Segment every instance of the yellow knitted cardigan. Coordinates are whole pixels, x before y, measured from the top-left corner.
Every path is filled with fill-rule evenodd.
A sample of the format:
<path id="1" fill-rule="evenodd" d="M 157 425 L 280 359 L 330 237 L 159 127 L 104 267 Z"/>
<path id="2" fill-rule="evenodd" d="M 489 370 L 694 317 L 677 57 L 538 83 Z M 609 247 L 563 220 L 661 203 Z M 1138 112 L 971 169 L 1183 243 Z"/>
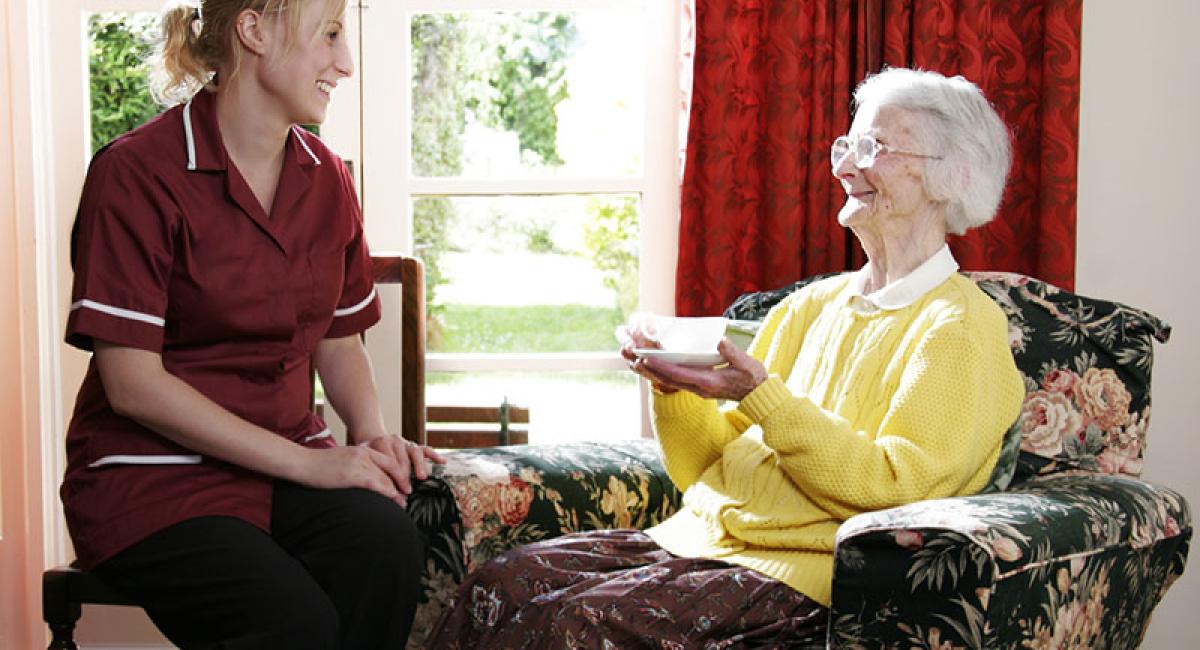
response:
<path id="1" fill-rule="evenodd" d="M 999 308 L 968 279 L 956 273 L 906 308 L 868 311 L 855 306 L 846 274 L 810 285 L 787 298 L 769 313 L 749 351 L 767 367 L 770 377 L 736 405 L 719 408 L 718 403 L 684 391 L 654 397 L 654 424 L 668 473 L 684 495 L 680 512 L 646 532 L 662 547 L 679 556 L 716 558 L 757 570 L 828 606 L 830 601 L 835 534 L 841 522 L 856 514 L 927 499 L 975 493 L 985 485 L 998 457 L 1003 435 L 1019 413 L 1025 389 L 1008 346 L 1006 320 Z"/>

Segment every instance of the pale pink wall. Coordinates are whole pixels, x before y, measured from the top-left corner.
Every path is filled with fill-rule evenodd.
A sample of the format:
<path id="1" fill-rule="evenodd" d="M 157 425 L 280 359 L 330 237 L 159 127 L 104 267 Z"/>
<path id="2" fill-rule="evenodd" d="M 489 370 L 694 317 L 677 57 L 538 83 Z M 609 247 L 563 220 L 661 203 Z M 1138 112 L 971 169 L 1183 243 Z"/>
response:
<path id="1" fill-rule="evenodd" d="M 20 313 L 21 306 L 16 244 L 16 222 L 12 199 L 12 174 L 5 173 L 0 185 L 0 288 L 0 322 L 0 420 L 5 429 L 0 434 L 0 603 L 0 648 L 34 647 L 30 621 L 38 619 L 35 607 L 38 594 L 36 584 L 28 568 L 32 562 L 40 566 L 40 519 L 27 516 L 37 507 L 39 494 L 36 480 L 32 485 L 26 480 L 26 444 L 37 440 L 36 436 L 27 436 L 22 429 L 27 417 L 22 403 L 21 322 L 12 316 Z M 0 168 L 13 170 L 9 133 L 0 137 Z M 6 79 L 0 79 L 0 89 L 7 88 Z M 0 120 L 7 111 L 0 109 Z M 6 128 L 10 122 L 0 122 Z"/>
<path id="2" fill-rule="evenodd" d="M 1200 58 L 1200 43 L 1193 30 L 1200 21 L 1200 4 L 1192 0 L 1144 0 L 1140 2 L 1086 2 L 1083 15 L 1079 188 L 1076 287 L 1080 293 L 1117 300 L 1149 310 L 1174 326 L 1171 342 L 1156 348 L 1153 381 L 1153 399 L 1145 479 L 1182 491 L 1195 513 L 1200 506 L 1200 430 L 1197 426 L 1197 371 L 1200 367 L 1200 263 L 1200 211 L 1196 197 L 1200 179 L 1200 80 L 1195 67 Z M 1200 595 L 1200 566 L 1194 546 L 1191 565 L 1156 610 L 1143 649 L 1168 650 L 1200 647 L 1200 621 L 1195 614 Z"/>
<path id="3" fill-rule="evenodd" d="M 23 335 L 29 320 L 22 299 L 24 278 L 21 250 L 32 243 L 22 237 L 21 221 L 29 204 L 18 200 L 16 189 L 27 185 L 30 171 L 19 151 L 24 131 L 20 127 L 28 118 L 28 108 L 13 102 L 12 98 L 24 96 L 26 78 L 11 65 L 26 37 L 15 28 L 25 13 L 9 0 L 0 5 L 0 178 L 0 351 L 0 433 L 0 604 L 0 648 L 30 648 L 43 646 L 38 585 L 42 560 L 40 505 L 40 475 L 36 472 L 39 438 L 36 433 L 36 414 L 30 411 L 23 381 L 29 361 Z"/>

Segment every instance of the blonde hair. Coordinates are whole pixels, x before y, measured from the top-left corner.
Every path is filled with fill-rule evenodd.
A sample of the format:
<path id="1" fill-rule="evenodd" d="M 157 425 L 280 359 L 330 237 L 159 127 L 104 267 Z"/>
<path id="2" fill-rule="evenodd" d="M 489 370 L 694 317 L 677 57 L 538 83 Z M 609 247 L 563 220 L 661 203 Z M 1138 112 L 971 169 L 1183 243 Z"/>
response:
<path id="1" fill-rule="evenodd" d="M 183 2 L 165 8 L 161 15 L 160 34 L 150 60 L 150 91 L 157 102 L 169 106 L 186 101 L 202 88 L 216 90 L 219 84 L 235 77 L 240 67 L 241 55 L 235 32 L 236 17 L 247 8 L 263 15 L 276 13 L 286 21 L 287 33 L 286 49 L 290 50 L 298 37 L 302 11 L 308 3 L 322 0 L 201 0 L 197 3 Z M 346 0 L 323 0 L 326 5 L 326 18 L 331 19 L 344 11 Z M 222 71 L 227 79 L 217 79 L 217 71 Z"/>

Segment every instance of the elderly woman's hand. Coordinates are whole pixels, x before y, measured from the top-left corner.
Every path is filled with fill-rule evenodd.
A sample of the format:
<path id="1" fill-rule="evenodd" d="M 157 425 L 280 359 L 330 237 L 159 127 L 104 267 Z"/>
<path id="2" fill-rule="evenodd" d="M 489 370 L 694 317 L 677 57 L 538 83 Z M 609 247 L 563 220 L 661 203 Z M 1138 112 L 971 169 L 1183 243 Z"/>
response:
<path id="1" fill-rule="evenodd" d="M 622 356 L 627 360 L 632 371 L 648 379 L 656 389 L 664 393 L 686 390 L 705 398 L 740 401 L 766 379 L 767 371 L 759 361 L 743 351 L 727 339 L 722 339 L 717 349 L 728 364 L 712 368 L 690 366 L 667 362 L 659 359 L 639 358 L 633 352 L 633 347 L 645 347 L 631 343 L 622 347 Z"/>

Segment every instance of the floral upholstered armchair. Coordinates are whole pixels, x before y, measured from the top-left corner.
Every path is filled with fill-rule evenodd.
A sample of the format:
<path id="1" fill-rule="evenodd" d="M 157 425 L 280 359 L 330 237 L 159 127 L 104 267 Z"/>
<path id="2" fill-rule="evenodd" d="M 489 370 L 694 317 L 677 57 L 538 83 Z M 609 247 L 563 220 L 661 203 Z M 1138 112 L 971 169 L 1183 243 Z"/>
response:
<path id="1" fill-rule="evenodd" d="M 989 487 L 979 495 L 921 502 L 850 518 L 838 532 L 828 648 L 1135 648 L 1144 634 L 1152 609 L 1184 570 L 1192 528 L 1189 506 L 1177 492 L 1138 479 L 1146 448 L 1153 340 L 1166 342 L 1170 327 L 1149 314 L 1120 304 L 1082 297 L 1016 274 L 969 273 L 1009 317 L 1010 345 L 1028 387 L 1022 414 L 1012 428 Z M 681 498 L 664 471 L 653 440 L 511 447 L 452 452 L 450 462 L 417 488 L 410 510 L 430 538 L 424 598 L 409 647 L 424 648 L 430 630 L 465 574 L 510 547 L 579 530 L 610 527 L 649 527 L 673 513 Z M 726 313 L 727 317 L 751 322 L 809 279 L 779 290 L 742 296 Z"/>

